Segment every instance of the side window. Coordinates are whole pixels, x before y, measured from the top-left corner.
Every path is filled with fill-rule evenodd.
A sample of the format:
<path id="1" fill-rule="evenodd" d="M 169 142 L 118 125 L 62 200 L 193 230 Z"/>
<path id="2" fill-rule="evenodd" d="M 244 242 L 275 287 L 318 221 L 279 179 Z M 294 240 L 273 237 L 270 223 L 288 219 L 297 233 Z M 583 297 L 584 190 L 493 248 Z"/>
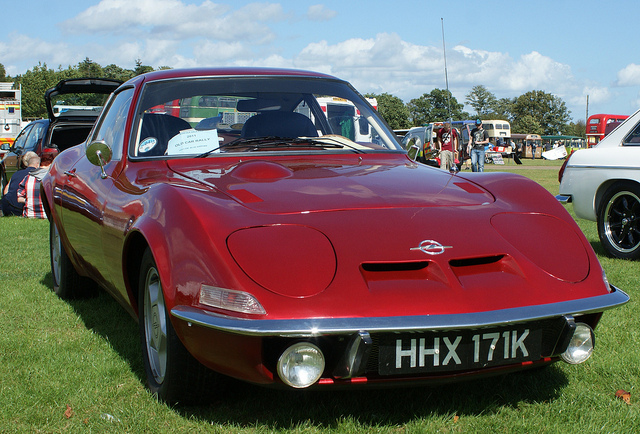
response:
<path id="1" fill-rule="evenodd" d="M 27 125 L 29 126 L 25 127 L 15 140 L 13 147 L 15 151 L 22 150 L 25 146 L 26 140 L 28 136 L 29 133 L 33 127 L 33 125 Z"/>
<path id="2" fill-rule="evenodd" d="M 623 142 L 626 146 L 628 144 L 631 145 L 639 145 L 640 143 L 640 123 L 638 123 L 629 134 L 625 137 Z"/>
<path id="3" fill-rule="evenodd" d="M 106 111 L 104 115 L 101 119 L 100 124 L 91 141 L 101 140 L 108 144 L 112 150 L 112 160 L 121 160 L 123 150 L 124 134 L 128 112 L 133 98 L 133 88 L 128 88 L 113 96 L 105 109 Z"/>
<path id="4" fill-rule="evenodd" d="M 24 151 L 34 151 L 38 146 L 41 142 L 47 126 L 43 123 L 39 123 L 35 124 L 29 133 L 24 146 Z"/>

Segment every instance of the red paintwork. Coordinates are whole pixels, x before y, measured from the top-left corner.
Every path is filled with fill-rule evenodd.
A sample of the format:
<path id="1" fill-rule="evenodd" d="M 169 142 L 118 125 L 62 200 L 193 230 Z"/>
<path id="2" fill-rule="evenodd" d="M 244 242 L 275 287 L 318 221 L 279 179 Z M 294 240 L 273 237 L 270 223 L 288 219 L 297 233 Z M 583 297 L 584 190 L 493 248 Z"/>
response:
<path id="1" fill-rule="evenodd" d="M 100 168 L 87 162 L 82 144 L 60 154 L 43 183 L 50 218 L 56 222 L 69 255 L 80 273 L 94 278 L 136 317 L 136 284 L 128 279 L 139 260 L 141 242 L 151 248 L 160 273 L 168 310 L 181 304 L 207 310 L 197 302 L 201 284 L 246 291 L 256 296 L 267 312 L 267 319 L 377 317 L 468 313 L 546 304 L 606 294 L 601 268 L 592 249 L 569 214 L 542 187 L 522 177 L 506 174 L 461 174 L 457 176 L 412 162 L 402 153 L 374 154 L 276 155 L 268 159 L 256 156 L 129 161 L 125 142 L 123 159 L 106 164 L 107 179 L 100 178 Z M 241 337 L 189 325 L 174 318 L 174 327 L 188 350 L 206 365 L 229 375 L 258 383 L 275 382 L 273 371 L 263 365 L 261 338 Z M 299 71 L 229 69 L 219 70 L 160 71 L 134 78 L 127 84 L 135 87 L 134 98 L 138 98 L 143 82 L 181 76 L 232 75 L 318 75 Z M 414 249 L 422 240 L 434 240 L 452 248 L 434 257 Z M 370 270 L 378 264 L 425 263 L 422 269 L 381 273 Z M 483 257 L 500 257 L 495 263 L 456 267 L 465 260 Z M 131 109 L 124 137 L 129 137 L 133 113 Z M 75 178 L 64 175 L 64 171 L 75 172 Z"/>

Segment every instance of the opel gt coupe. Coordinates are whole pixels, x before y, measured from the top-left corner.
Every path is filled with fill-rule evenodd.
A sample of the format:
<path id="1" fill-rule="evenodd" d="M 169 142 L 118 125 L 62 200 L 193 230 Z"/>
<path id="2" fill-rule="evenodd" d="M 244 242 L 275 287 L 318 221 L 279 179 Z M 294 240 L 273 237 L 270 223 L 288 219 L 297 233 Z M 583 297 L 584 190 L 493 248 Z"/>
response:
<path id="1" fill-rule="evenodd" d="M 91 294 L 96 283 L 138 320 L 142 354 L 150 390 L 165 402 L 187 402 L 199 393 L 216 390 L 215 382 L 230 376 L 252 383 L 296 389 L 408 385 L 502 373 L 547 365 L 560 359 L 580 364 L 592 354 L 595 329 L 604 311 L 627 302 L 629 296 L 609 283 L 588 241 L 562 205 L 539 185 L 523 177 L 504 173 L 454 174 L 410 160 L 381 116 L 349 83 L 329 75 L 299 70 L 230 68 L 156 71 L 130 79 L 112 94 L 85 143 L 66 150 L 56 158 L 41 188 L 50 223 L 50 248 L 55 292 L 64 299 Z"/>

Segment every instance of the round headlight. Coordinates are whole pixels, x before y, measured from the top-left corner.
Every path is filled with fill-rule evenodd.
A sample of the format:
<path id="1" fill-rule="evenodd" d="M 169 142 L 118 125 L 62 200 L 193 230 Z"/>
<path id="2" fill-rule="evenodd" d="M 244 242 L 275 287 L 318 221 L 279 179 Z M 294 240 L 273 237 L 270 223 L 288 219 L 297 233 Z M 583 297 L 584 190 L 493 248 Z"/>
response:
<path id="1" fill-rule="evenodd" d="M 278 374 L 282 381 L 288 385 L 295 388 L 303 388 L 308 387 L 315 383 L 321 376 L 324 370 L 325 365 L 324 356 L 318 347 L 310 343 L 301 342 L 293 345 L 286 349 L 280 357 L 277 364 Z"/>
<path id="2" fill-rule="evenodd" d="M 572 338 L 566 351 L 561 356 L 564 361 L 571 364 L 578 364 L 584 362 L 590 357 L 594 347 L 594 343 L 595 339 L 593 330 L 587 324 L 581 323 L 577 323 Z"/>

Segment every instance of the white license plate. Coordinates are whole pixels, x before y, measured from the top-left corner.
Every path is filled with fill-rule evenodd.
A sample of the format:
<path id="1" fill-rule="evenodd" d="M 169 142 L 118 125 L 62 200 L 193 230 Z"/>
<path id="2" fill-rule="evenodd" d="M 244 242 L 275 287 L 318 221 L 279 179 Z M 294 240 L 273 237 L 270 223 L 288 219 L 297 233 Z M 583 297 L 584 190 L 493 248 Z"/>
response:
<path id="1" fill-rule="evenodd" d="M 381 338 L 379 345 L 379 374 L 386 375 L 470 370 L 540 359 L 541 349 L 541 330 L 524 327 L 501 329 L 472 330 L 432 333 L 411 333 L 389 334 Z"/>

